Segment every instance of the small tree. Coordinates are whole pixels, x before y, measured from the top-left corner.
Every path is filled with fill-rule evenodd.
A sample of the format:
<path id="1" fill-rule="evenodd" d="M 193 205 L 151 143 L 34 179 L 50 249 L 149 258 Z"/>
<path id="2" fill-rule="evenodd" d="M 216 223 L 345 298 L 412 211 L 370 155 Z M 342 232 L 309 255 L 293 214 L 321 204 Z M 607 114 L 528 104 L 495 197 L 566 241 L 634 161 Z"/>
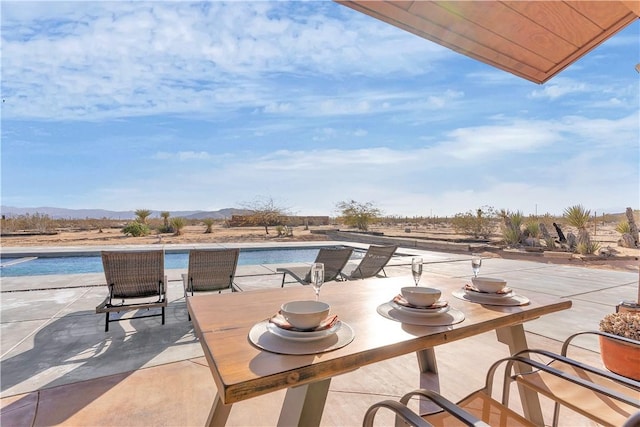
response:
<path id="1" fill-rule="evenodd" d="M 171 220 L 171 226 L 175 231 L 174 235 L 178 236 L 182 234 L 182 230 L 186 225 L 186 221 L 184 218 L 180 217 L 176 217 Z"/>
<path id="2" fill-rule="evenodd" d="M 207 218 L 203 219 L 203 222 L 206 226 L 205 234 L 209 234 L 212 233 L 212 227 L 215 221 L 213 218 Z"/>
<path id="3" fill-rule="evenodd" d="M 379 208 L 375 207 L 372 202 L 361 203 L 354 200 L 338 202 L 336 206 L 344 223 L 349 226 L 354 227 L 363 231 L 367 231 L 370 224 L 381 216 L 382 212 Z"/>
<path id="4" fill-rule="evenodd" d="M 484 237 L 488 237 L 491 235 L 492 227 L 492 222 L 495 215 L 495 211 L 493 207 L 487 206 L 483 206 L 483 207 L 475 210 L 457 214 L 451 219 L 452 226 L 457 233 L 473 235 L 475 238 Z"/>
<path id="5" fill-rule="evenodd" d="M 284 207 L 277 205 L 271 197 L 266 198 L 258 198 L 251 202 L 247 202 L 243 204 L 245 208 L 250 210 L 252 212 L 250 215 L 252 223 L 264 226 L 266 235 L 270 234 L 267 227 L 271 226 L 282 225 L 282 219 L 288 215 L 288 209 Z"/>
<path id="6" fill-rule="evenodd" d="M 143 224 L 147 224 L 146 223 L 147 218 L 152 214 L 151 210 L 145 209 L 139 209 L 134 212 L 137 217 L 137 221 Z"/>

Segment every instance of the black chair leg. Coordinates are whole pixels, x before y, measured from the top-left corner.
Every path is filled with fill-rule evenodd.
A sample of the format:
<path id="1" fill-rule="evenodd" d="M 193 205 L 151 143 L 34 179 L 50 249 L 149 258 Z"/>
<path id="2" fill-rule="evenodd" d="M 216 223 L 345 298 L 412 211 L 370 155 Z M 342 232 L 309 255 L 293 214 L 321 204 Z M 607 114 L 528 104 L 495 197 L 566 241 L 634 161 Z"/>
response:
<path id="1" fill-rule="evenodd" d="M 109 328 L 109 312 L 106 313 L 105 332 L 108 332 Z"/>

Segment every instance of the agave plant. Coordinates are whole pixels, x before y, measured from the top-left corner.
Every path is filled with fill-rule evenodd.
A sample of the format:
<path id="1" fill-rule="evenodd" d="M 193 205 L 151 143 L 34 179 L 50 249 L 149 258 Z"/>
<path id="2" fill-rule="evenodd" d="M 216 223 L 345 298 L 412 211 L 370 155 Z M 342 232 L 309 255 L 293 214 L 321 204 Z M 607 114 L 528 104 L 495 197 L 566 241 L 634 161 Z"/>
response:
<path id="1" fill-rule="evenodd" d="M 630 233 L 631 233 L 631 227 L 628 221 L 620 221 L 616 226 L 615 231 L 621 234 Z"/>

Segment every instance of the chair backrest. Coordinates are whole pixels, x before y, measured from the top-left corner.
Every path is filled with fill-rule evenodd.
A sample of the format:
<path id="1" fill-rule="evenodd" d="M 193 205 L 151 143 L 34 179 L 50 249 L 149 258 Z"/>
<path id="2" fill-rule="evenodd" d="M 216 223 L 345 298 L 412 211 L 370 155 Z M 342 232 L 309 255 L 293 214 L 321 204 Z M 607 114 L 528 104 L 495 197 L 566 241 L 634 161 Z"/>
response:
<path id="1" fill-rule="evenodd" d="M 101 251 L 105 277 L 110 290 L 111 298 L 138 298 L 163 295 L 166 291 L 164 268 L 164 250 L 153 250 L 151 251 Z"/>
<path id="2" fill-rule="evenodd" d="M 229 249 L 203 249 L 191 250 L 189 254 L 188 277 L 187 291 L 191 292 L 221 290 L 231 287 L 236 270 L 240 250 L 237 248 Z"/>
<path id="3" fill-rule="evenodd" d="M 319 252 L 314 262 L 324 264 L 324 282 L 336 280 L 343 269 L 349 260 L 353 250 L 352 248 L 320 248 Z M 310 282 L 310 271 L 305 277 L 305 282 Z"/>
<path id="4" fill-rule="evenodd" d="M 351 274 L 351 278 L 367 278 L 376 276 L 382 271 L 397 249 L 397 245 L 380 246 L 370 245 L 365 255 L 356 268 Z"/>

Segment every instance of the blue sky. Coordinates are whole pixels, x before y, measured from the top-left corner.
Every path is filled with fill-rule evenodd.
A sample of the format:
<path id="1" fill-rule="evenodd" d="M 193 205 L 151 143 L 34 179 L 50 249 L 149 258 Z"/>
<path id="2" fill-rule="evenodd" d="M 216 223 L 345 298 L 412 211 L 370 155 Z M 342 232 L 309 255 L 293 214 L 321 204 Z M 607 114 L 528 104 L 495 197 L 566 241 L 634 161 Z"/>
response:
<path id="1" fill-rule="evenodd" d="M 336 215 L 336 203 L 344 200 L 371 201 L 388 215 L 451 215 L 485 206 L 530 214 L 559 213 L 576 203 L 597 212 L 621 212 L 626 207 L 640 208 L 640 77 L 633 67 L 640 61 L 638 20 L 544 85 L 537 85 L 476 61 L 333 2 L 99 2 L 2 2 L 2 92 L 1 201 L 4 206 L 84 208 L 118 210 L 217 210 L 267 198 L 299 215 Z"/>

